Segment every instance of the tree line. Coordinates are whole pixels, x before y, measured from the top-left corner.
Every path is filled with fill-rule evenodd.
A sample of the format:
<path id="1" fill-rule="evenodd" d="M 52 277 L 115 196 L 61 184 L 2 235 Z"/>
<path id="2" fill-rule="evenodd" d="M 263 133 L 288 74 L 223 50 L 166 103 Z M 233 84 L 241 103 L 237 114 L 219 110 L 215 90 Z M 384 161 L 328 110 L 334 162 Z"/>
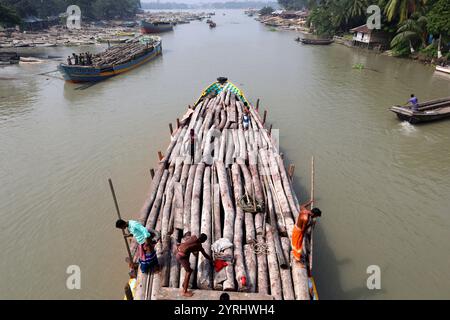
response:
<path id="1" fill-rule="evenodd" d="M 33 16 L 44 19 L 51 16 L 56 16 L 65 12 L 69 5 L 78 5 L 81 10 L 83 19 L 94 20 L 117 18 L 115 17 L 125 18 L 134 16 L 141 7 L 140 0 L 0 0 L 0 23 L 7 24 L 19 24 L 22 19 Z"/>
<path id="2" fill-rule="evenodd" d="M 366 23 L 369 15 L 366 11 L 369 5 L 376 4 L 380 9 L 382 30 L 391 35 L 391 47 L 395 55 L 408 55 L 419 52 L 429 57 L 436 57 L 439 49 L 450 58 L 448 51 L 450 39 L 450 0 L 444 0 L 326 0 L 277 0 L 283 8 L 295 10 L 310 9 L 308 21 L 313 27 L 316 33 L 323 36 L 331 36 L 348 32 L 352 28 Z"/>

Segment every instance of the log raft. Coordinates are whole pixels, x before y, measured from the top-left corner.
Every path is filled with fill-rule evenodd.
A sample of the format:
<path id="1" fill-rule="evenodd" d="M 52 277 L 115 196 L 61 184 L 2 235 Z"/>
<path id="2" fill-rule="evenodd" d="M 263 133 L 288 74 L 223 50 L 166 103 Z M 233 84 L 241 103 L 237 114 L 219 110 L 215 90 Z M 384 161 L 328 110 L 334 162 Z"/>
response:
<path id="1" fill-rule="evenodd" d="M 152 275 L 151 281 L 147 281 L 149 277 L 138 272 L 139 287 L 134 299 L 183 299 L 174 292 L 179 292 L 184 276 L 184 270 L 177 264 L 174 253 L 177 243 L 184 241 L 186 235 L 208 234 L 208 240 L 203 244 L 205 251 L 216 259 L 223 259 L 228 264 L 221 270 L 216 270 L 213 265 L 200 254 L 198 258 L 191 254 L 191 267 L 194 271 L 191 277 L 190 288 L 194 290 L 193 299 L 216 295 L 211 292 L 232 292 L 234 299 L 244 299 L 256 294 L 271 299 L 287 299 L 308 300 L 312 298 L 308 289 L 310 282 L 306 269 L 292 258 L 291 247 L 292 228 L 298 215 L 299 205 L 292 185 L 293 165 L 287 170 L 269 130 L 265 128 L 267 112 L 262 115 L 250 104 L 241 91 L 225 78 L 220 78 L 206 89 L 198 100 L 177 122 L 176 128 L 170 127 L 171 141 L 165 153 L 161 155 L 152 180 L 150 190 L 139 214 L 139 221 L 145 225 L 161 232 L 161 242 L 157 247 L 162 271 Z M 213 252 L 213 243 L 226 241 L 231 245 L 220 252 Z M 249 108 L 250 124 L 248 129 L 244 130 L 242 118 L 246 108 Z"/>

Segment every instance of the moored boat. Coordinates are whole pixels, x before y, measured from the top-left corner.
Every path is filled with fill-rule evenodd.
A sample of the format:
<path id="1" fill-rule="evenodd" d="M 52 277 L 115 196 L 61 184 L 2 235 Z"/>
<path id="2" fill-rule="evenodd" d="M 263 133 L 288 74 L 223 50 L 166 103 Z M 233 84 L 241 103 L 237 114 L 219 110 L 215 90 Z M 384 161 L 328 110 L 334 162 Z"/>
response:
<path id="1" fill-rule="evenodd" d="M 97 82 L 128 71 L 140 66 L 151 60 L 162 53 L 162 46 L 160 37 L 156 37 L 143 36 L 134 39 L 125 44 L 113 46 L 109 48 L 105 51 L 93 57 L 92 65 L 70 65 L 66 63 L 59 64 L 59 71 L 63 74 L 64 80 L 72 82 Z"/>
<path id="2" fill-rule="evenodd" d="M 143 20 L 142 20 L 140 24 L 142 33 L 145 34 L 161 33 L 171 31 L 173 30 L 173 23 L 169 22 L 161 21 L 156 21 L 150 22 Z"/>
<path id="3" fill-rule="evenodd" d="M 215 28 L 216 27 L 216 23 L 212 21 L 209 23 L 209 27 L 211 28 Z"/>
<path id="4" fill-rule="evenodd" d="M 170 131 L 170 143 L 164 155 L 160 152 L 160 159 L 152 175 L 151 187 L 137 219 L 146 227 L 156 230 L 162 240 L 156 243 L 155 248 L 160 265 L 160 272 L 143 273 L 138 269 L 136 279 L 129 282 L 126 290 L 128 299 L 141 300 L 203 299 L 216 300 L 225 293 L 233 300 L 270 300 L 274 299 L 297 300 L 318 299 L 314 281 L 311 275 L 311 263 L 306 267 L 290 255 L 290 245 L 294 225 L 300 206 L 282 158 L 271 130 L 267 129 L 266 116 L 259 115 L 258 104 L 254 107 L 239 88 L 222 76 L 205 89 L 197 100 L 177 122 L 177 129 Z M 193 272 L 192 277 L 193 298 L 182 297 L 179 289 L 184 276 L 174 250 L 191 235 L 199 236 L 201 232 L 208 236 L 202 247 L 215 261 L 217 269 L 202 256 L 191 256 L 189 262 Z M 136 261 L 131 252 L 136 252 L 137 246 L 135 241 L 130 251 L 130 259 Z M 308 245 L 311 250 L 305 250 L 307 256 L 312 253 L 312 241 Z M 310 239 L 312 231 L 305 234 L 305 241 Z"/>
<path id="5" fill-rule="evenodd" d="M 442 72 L 445 73 L 450 74 L 450 66 L 446 65 L 448 66 L 438 66 L 440 65 L 436 66 L 436 71 Z"/>
<path id="6" fill-rule="evenodd" d="M 334 40 L 332 39 L 313 39 L 302 38 L 298 40 L 303 44 L 314 45 L 328 45 L 334 42 Z"/>
<path id="7" fill-rule="evenodd" d="M 438 120 L 450 117 L 450 97 L 432 100 L 419 104 L 417 110 L 413 110 L 410 106 L 402 106 L 398 105 L 392 106 L 389 110 L 395 113 L 399 119 L 403 121 L 407 121 L 413 124 Z"/>

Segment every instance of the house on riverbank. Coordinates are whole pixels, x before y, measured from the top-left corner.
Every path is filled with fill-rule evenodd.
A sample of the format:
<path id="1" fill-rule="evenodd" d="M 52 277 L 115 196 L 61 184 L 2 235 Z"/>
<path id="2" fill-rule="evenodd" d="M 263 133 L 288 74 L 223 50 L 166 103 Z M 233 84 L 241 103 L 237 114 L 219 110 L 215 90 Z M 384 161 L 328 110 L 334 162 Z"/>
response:
<path id="1" fill-rule="evenodd" d="M 369 29 L 365 23 L 364 25 L 359 26 L 349 30 L 349 32 L 353 34 L 352 45 L 358 47 L 362 47 L 370 49 L 374 49 L 380 51 L 388 50 L 390 41 L 389 34 L 380 30 L 374 29 Z"/>

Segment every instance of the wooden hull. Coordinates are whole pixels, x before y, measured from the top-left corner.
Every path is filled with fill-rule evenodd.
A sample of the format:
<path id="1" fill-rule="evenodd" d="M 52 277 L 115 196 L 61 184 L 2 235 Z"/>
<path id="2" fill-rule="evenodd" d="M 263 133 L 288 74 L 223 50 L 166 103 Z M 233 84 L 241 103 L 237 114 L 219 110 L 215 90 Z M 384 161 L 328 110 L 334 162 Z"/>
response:
<path id="1" fill-rule="evenodd" d="M 98 82 L 134 69 L 150 61 L 162 53 L 162 46 L 160 41 L 154 48 L 154 49 L 143 56 L 140 57 L 124 64 L 105 67 L 77 66 L 70 66 L 62 63 L 59 67 L 59 71 L 63 74 L 64 79 L 69 82 L 79 83 L 82 82 Z"/>
<path id="2" fill-rule="evenodd" d="M 449 66 L 445 67 L 440 66 L 436 66 L 436 71 L 443 72 L 443 73 L 450 74 L 450 68 Z"/>
<path id="3" fill-rule="evenodd" d="M 395 113 L 399 119 L 403 121 L 407 121 L 413 124 L 434 121 L 444 119 L 450 117 L 450 98 L 445 98 L 423 103 L 419 106 L 418 111 L 414 111 L 408 106 L 394 106 L 389 109 L 390 111 Z"/>
<path id="4" fill-rule="evenodd" d="M 300 39 L 300 41 L 302 44 L 315 45 L 328 45 L 334 42 L 335 41 L 331 39 L 329 40 L 311 39 Z"/>
<path id="5" fill-rule="evenodd" d="M 150 34 L 161 33 L 171 31 L 173 30 L 173 24 L 169 23 L 152 23 L 145 21 L 141 21 L 141 32 L 144 34 Z"/>

